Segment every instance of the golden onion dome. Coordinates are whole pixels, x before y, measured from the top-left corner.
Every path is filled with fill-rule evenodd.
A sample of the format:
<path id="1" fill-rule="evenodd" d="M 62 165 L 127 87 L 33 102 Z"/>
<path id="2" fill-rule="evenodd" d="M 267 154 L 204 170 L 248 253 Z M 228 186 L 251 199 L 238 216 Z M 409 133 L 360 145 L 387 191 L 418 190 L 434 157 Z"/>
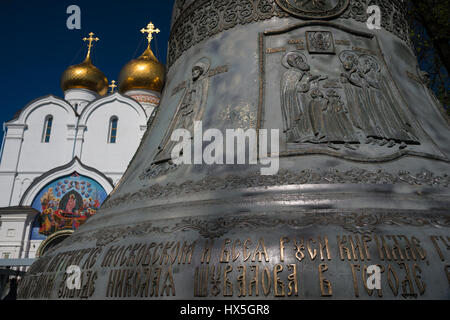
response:
<path id="1" fill-rule="evenodd" d="M 92 64 L 91 60 L 88 56 L 82 63 L 77 65 L 71 66 L 66 69 L 62 75 L 61 80 L 61 87 L 63 91 L 70 89 L 81 88 L 90 90 L 95 92 L 102 96 L 106 94 L 108 90 L 108 81 L 104 73 Z"/>
<path id="2" fill-rule="evenodd" d="M 98 41 L 98 38 L 93 38 L 93 33 L 89 33 L 90 37 L 82 39 L 85 41 L 89 41 L 88 49 L 89 48 L 86 58 L 82 63 L 68 67 L 63 73 L 61 79 L 61 87 L 63 91 L 70 89 L 87 89 L 97 93 L 102 96 L 106 95 L 108 88 L 108 81 L 103 72 L 93 65 L 90 56 L 93 41 Z"/>
<path id="3" fill-rule="evenodd" d="M 160 63 L 154 55 L 149 45 L 142 55 L 140 57 L 129 62 L 123 67 L 119 75 L 119 91 L 122 93 L 136 89 L 153 90 L 151 91 L 161 92 L 165 81 L 165 69 L 164 65 Z"/>

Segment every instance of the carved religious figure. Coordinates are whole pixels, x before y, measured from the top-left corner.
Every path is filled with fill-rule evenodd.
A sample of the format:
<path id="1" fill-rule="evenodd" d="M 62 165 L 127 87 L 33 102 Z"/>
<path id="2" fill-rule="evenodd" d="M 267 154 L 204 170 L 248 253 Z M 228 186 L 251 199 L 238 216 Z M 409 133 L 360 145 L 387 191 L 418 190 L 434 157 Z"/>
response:
<path id="1" fill-rule="evenodd" d="M 157 163 L 167 161 L 171 159 L 171 151 L 177 142 L 171 141 L 171 136 L 174 129 L 185 129 L 191 132 L 191 136 L 193 136 L 193 131 L 194 121 L 198 121 L 202 119 L 203 114 L 208 94 L 210 61 L 206 58 L 202 58 L 193 65 L 191 79 L 189 80 L 184 93 L 182 97 L 167 131 L 159 147 L 159 151 L 155 158 L 154 163 Z"/>
<path id="2" fill-rule="evenodd" d="M 310 141 L 315 141 L 315 135 L 309 117 L 306 112 L 307 99 L 303 94 L 307 93 L 310 89 L 313 82 L 319 80 L 320 76 L 310 74 L 310 67 L 307 63 L 306 58 L 303 54 L 297 51 L 293 51 L 287 53 L 283 58 L 282 64 L 288 69 L 283 75 L 281 81 L 281 106 L 284 130 L 287 136 L 287 141 L 295 143 Z"/>
<path id="3" fill-rule="evenodd" d="M 327 79 L 327 75 L 312 74 L 306 58 L 303 54 L 297 51 L 290 51 L 282 58 L 282 65 L 288 69 L 282 76 L 281 83 L 281 107 L 284 131 L 286 135 L 288 143 L 302 143 L 325 144 L 329 147 L 336 150 L 340 148 L 336 144 L 343 144 L 350 149 L 356 149 L 353 145 L 360 143 L 356 134 L 347 115 L 348 109 L 342 100 L 340 95 L 334 90 L 328 90 L 325 94 L 320 88 L 320 81 Z"/>
<path id="4" fill-rule="evenodd" d="M 325 121 L 326 117 L 325 113 L 327 112 L 329 100 L 325 98 L 324 94 L 317 88 L 311 89 L 309 102 L 306 109 L 306 115 L 309 117 L 315 138 L 314 142 L 318 143 L 328 141 L 326 142 L 330 142 Z"/>
<path id="5" fill-rule="evenodd" d="M 329 146 L 336 150 L 336 148 L 333 144 L 344 143 L 347 148 L 355 150 L 354 145 L 359 144 L 359 140 L 348 117 L 348 109 L 338 92 L 333 89 L 327 90 L 327 96 L 329 103 L 326 116 L 326 121 L 325 121 L 327 130 L 328 142 L 334 143 Z"/>
<path id="6" fill-rule="evenodd" d="M 414 133 L 414 130 L 407 116 L 403 111 L 401 102 L 399 96 L 388 83 L 385 77 L 381 71 L 380 65 L 375 57 L 366 54 L 360 55 L 352 51 L 347 50 L 342 52 L 340 55 L 343 71 L 342 75 L 346 93 L 350 118 L 354 126 L 362 131 L 366 138 L 365 142 L 393 148 L 398 143 L 401 149 L 407 147 L 407 144 L 419 144 L 418 140 Z"/>

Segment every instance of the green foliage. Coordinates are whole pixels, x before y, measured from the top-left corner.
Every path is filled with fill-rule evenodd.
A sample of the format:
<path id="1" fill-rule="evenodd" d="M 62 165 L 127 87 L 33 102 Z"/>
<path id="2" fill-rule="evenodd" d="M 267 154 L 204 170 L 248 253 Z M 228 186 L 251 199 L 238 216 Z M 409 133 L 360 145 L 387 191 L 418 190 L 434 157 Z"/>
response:
<path id="1" fill-rule="evenodd" d="M 450 9 L 449 0 L 410 0 L 408 8 L 408 17 L 411 28 L 411 38 L 421 69 L 427 72 L 430 76 L 430 86 L 436 94 L 441 102 L 446 108 L 450 116 L 450 95 L 449 93 L 450 83 L 448 75 L 450 70 L 450 47 L 449 43 L 450 31 Z"/>

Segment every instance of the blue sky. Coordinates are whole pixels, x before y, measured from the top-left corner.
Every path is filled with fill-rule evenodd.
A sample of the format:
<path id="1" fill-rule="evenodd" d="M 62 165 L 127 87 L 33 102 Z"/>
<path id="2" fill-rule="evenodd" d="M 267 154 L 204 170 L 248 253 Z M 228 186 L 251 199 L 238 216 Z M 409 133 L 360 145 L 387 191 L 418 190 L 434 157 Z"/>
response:
<path id="1" fill-rule="evenodd" d="M 153 50 L 158 59 L 165 64 L 170 27 L 171 14 L 174 0 L 131 0 L 123 1 L 101 0 L 46 0 L 32 1 L 0 0 L 0 30 L 1 42 L 0 57 L 1 61 L 0 76 L 1 82 L 0 99 L 0 124 L 9 121 L 17 111 L 36 98 L 50 94 L 62 97 L 63 93 L 59 84 L 61 74 L 68 66 L 82 62 L 87 50 L 86 45 L 82 40 L 91 30 L 100 40 L 93 49 L 92 58 L 94 64 L 103 71 L 109 80 L 117 80 L 121 68 L 130 60 L 140 55 L 146 47 L 146 37 L 139 31 L 152 21 L 161 31 L 152 42 Z M 66 11 L 69 5 L 78 5 L 81 10 L 81 30 L 69 30 L 66 26 L 68 15 Z M 0 139 L 4 138 L 1 128 Z"/>

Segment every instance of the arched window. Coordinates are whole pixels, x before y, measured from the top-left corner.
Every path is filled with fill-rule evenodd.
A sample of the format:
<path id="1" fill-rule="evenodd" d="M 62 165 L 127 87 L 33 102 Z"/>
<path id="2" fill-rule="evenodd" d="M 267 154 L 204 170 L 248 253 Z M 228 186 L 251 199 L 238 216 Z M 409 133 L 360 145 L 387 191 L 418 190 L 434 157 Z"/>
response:
<path id="1" fill-rule="evenodd" d="M 42 141 L 45 143 L 49 143 L 50 141 L 51 132 L 52 128 L 53 120 L 53 116 L 50 115 L 45 118 L 43 136 Z"/>
<path id="2" fill-rule="evenodd" d="M 117 137 L 118 118 L 116 116 L 112 116 L 110 120 L 109 131 L 109 137 L 108 139 L 109 143 L 116 143 Z"/>

